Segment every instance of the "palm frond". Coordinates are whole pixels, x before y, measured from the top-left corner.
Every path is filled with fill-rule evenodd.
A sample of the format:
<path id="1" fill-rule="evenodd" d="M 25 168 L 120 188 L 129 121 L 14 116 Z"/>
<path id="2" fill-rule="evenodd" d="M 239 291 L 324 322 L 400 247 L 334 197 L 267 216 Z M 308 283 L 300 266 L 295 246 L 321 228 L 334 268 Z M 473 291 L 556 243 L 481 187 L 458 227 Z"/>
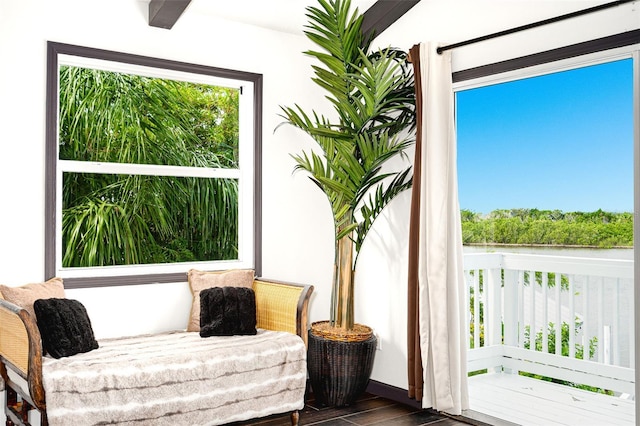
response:
<path id="1" fill-rule="evenodd" d="M 304 52 L 320 63 L 312 66 L 314 73 L 312 81 L 327 92 L 326 98 L 334 109 L 336 119 L 331 120 L 315 111 L 307 113 L 298 105 L 291 107 L 281 107 L 284 120 L 313 138 L 320 149 L 293 155 L 296 165 L 294 171 L 304 171 L 325 194 L 332 210 L 335 229 L 336 255 L 353 246 L 356 251 L 351 273 L 343 276 L 353 276 L 360 249 L 373 223 L 392 199 L 411 185 L 411 168 L 401 171 L 384 171 L 385 164 L 393 158 L 405 156 L 404 150 L 412 143 L 411 131 L 415 125 L 412 67 L 407 65 L 407 53 L 392 49 L 385 49 L 367 54 L 371 40 L 362 35 L 362 15 L 350 11 L 350 0 L 318 0 L 319 6 L 307 8 L 308 24 L 304 33 L 319 49 Z M 338 303 L 352 310 L 352 295 L 343 300 L 337 289 L 341 275 L 336 272 L 331 300 L 331 322 L 346 328 L 353 328 L 353 317 L 343 318 L 338 313 Z M 336 256 L 336 271 L 343 266 Z M 353 282 L 343 284 L 352 288 Z"/>
<path id="2" fill-rule="evenodd" d="M 327 98 L 333 106 L 338 118 L 338 122 L 332 122 L 326 117 L 313 111 L 307 114 L 297 103 L 292 107 L 280 107 L 285 123 L 293 125 L 312 137 L 321 149 L 324 159 L 314 152 L 292 156 L 296 162 L 295 171 L 306 170 L 312 180 L 325 194 L 332 207 L 336 227 L 347 219 L 354 223 L 354 212 L 364 205 L 377 215 L 396 193 L 393 189 L 407 188 L 397 182 L 395 172 L 380 173 L 385 162 L 403 153 L 412 142 L 407 133 L 415 123 L 414 110 L 413 78 L 405 52 L 389 48 L 366 54 L 371 40 L 365 40 L 361 32 L 362 16 L 350 11 L 350 1 L 320 0 L 318 7 L 307 7 L 308 24 L 304 34 L 320 48 L 304 52 L 317 59 L 321 65 L 312 65 L 315 75 L 313 81 L 328 92 Z M 371 226 L 349 227 L 357 232 L 356 240 L 363 240 Z M 392 186 L 383 191 L 382 184 L 392 177 Z M 381 194 L 364 203 L 366 196 L 372 192 Z M 343 237 L 348 231 L 336 232 L 336 238 Z M 371 205 L 378 200 L 382 206 Z"/>
<path id="3" fill-rule="evenodd" d="M 412 186 L 411 168 L 407 168 L 403 172 L 397 173 L 390 183 L 384 188 L 382 184 L 376 187 L 375 194 L 370 194 L 368 202 L 365 202 L 360 209 L 362 219 L 358 224 L 358 228 L 356 234 L 355 242 L 356 258 L 359 253 L 365 238 L 375 221 L 386 206 L 399 194 Z"/>

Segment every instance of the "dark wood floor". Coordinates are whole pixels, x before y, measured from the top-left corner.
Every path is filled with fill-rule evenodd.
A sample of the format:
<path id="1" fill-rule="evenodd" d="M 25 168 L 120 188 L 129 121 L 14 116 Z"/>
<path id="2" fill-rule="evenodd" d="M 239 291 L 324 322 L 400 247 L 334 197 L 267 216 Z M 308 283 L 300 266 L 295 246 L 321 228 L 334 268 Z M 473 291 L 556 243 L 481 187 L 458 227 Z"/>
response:
<path id="1" fill-rule="evenodd" d="M 344 426 L 348 425 L 411 426 L 429 425 L 434 426 L 466 426 L 467 424 L 429 410 L 421 410 L 380 397 L 370 394 L 364 394 L 356 403 L 350 406 L 341 408 L 321 408 L 315 407 L 312 397 L 307 401 L 304 410 L 300 412 L 300 425 Z M 289 415 L 277 415 L 269 417 L 250 421 L 233 423 L 234 426 L 247 426 L 251 425 L 270 426 L 281 426 L 290 425 Z"/>

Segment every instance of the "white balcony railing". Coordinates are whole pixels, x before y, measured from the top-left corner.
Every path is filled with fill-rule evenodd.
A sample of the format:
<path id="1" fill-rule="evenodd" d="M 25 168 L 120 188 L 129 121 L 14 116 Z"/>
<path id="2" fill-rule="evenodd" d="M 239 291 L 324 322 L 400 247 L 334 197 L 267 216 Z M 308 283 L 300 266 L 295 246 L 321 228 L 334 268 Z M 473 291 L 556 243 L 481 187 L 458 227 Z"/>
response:
<path id="1" fill-rule="evenodd" d="M 632 396 L 634 389 L 633 261 L 505 253 L 465 254 L 464 261 L 469 311 L 469 338 L 468 371 L 489 370 L 516 373 L 522 371 L 563 381 L 590 386 Z"/>

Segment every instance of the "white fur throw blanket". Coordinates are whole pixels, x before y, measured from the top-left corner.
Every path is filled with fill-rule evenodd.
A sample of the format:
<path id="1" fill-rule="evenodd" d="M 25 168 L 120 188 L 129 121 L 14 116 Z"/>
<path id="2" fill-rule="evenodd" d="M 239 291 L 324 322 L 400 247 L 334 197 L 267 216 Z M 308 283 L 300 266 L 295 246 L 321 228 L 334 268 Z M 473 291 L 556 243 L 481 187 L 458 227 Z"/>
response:
<path id="1" fill-rule="evenodd" d="M 216 425 L 302 409 L 306 382 L 306 349 L 301 337 L 288 333 L 259 330 L 257 335 L 201 338 L 197 332 L 181 332 L 103 340 L 99 341 L 100 349 L 60 359 L 43 358 L 43 377 L 48 417 L 51 426 L 68 425 Z"/>

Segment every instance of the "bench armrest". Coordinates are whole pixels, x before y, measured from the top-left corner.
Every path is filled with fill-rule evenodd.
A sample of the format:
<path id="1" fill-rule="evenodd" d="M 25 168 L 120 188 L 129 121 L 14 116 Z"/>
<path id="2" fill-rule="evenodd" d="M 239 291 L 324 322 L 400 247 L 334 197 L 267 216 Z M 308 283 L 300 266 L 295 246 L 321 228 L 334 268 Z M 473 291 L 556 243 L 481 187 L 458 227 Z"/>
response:
<path id="1" fill-rule="evenodd" d="M 24 399 L 37 408 L 44 408 L 45 404 L 44 392 L 42 384 L 42 348 L 41 337 L 35 319 L 25 310 L 3 299 L 0 299 L 0 374 L 8 386 L 19 392 Z M 13 381 L 10 373 L 13 373 L 26 381 L 28 390 Z"/>
<path id="2" fill-rule="evenodd" d="M 288 283 L 262 278 L 256 278 L 253 283 L 256 299 L 257 327 L 275 331 L 284 331 L 299 335 L 307 345 L 308 313 L 309 300 L 313 291 L 313 286 Z"/>

